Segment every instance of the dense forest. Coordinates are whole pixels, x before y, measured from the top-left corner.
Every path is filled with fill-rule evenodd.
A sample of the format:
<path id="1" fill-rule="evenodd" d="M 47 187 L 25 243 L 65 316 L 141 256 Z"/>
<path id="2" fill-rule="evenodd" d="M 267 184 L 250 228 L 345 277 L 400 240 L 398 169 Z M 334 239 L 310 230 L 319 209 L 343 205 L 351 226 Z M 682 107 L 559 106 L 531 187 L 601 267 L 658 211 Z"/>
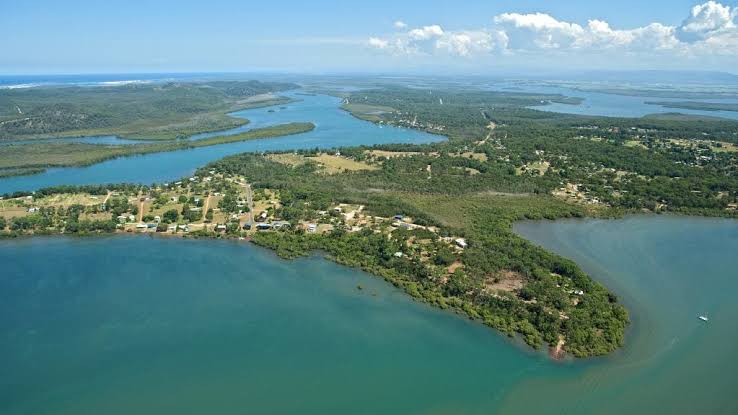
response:
<path id="1" fill-rule="evenodd" d="M 220 81 L 207 83 L 132 84 L 119 86 L 93 87 L 76 86 L 15 89 L 0 89 L 0 140 L 100 134 L 114 134 L 130 138 L 167 139 L 181 138 L 201 132 L 222 130 L 240 125 L 246 121 L 226 116 L 227 112 L 253 105 L 247 100 L 254 96 L 296 88 L 295 84 L 252 81 Z"/>

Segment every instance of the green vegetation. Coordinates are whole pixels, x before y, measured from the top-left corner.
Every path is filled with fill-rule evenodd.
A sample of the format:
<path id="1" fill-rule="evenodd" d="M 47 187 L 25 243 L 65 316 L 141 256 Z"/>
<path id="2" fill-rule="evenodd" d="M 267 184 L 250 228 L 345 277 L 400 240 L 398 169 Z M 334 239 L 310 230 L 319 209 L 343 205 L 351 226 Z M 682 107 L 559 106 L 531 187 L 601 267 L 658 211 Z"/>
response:
<path id="1" fill-rule="evenodd" d="M 105 145 L 78 143 L 56 143 L 5 145 L 0 152 L 0 173 L 23 171 L 37 173 L 39 168 L 54 167 L 83 166 L 97 163 L 110 159 L 125 156 L 171 151 L 245 141 L 304 133 L 313 130 L 315 126 L 311 123 L 292 123 L 257 129 L 234 135 L 218 136 L 200 140 L 190 141 L 182 141 L 148 144 L 122 145 Z"/>
<path id="2" fill-rule="evenodd" d="M 646 104 L 657 105 L 668 108 L 681 109 L 686 109 L 708 111 L 729 111 L 738 112 L 738 104 L 702 102 L 698 101 L 656 101 L 654 102 L 646 102 Z"/>
<path id="3" fill-rule="evenodd" d="M 453 186 L 438 187 L 435 192 L 422 194 L 412 190 L 397 190 L 416 187 L 408 180 L 416 169 L 408 166 L 406 175 L 396 170 L 397 164 L 385 163 L 380 171 L 360 171 L 335 175 L 320 174 L 316 164 L 308 163 L 295 166 L 275 162 L 264 156 L 245 154 L 230 157 L 205 167 L 198 175 L 210 169 L 228 175 L 245 176 L 255 188 L 273 189 L 279 193 L 280 207 L 274 210 L 273 216 L 293 222 L 321 222 L 320 212 L 340 204 L 361 205 L 373 221 L 398 215 L 412 217 L 413 231 L 400 226 L 390 233 L 385 225 L 359 225 L 359 229 L 335 225 L 329 233 L 307 233 L 300 229 L 254 234 L 255 243 L 274 249 L 281 256 L 291 258 L 319 250 L 327 252 L 330 258 L 340 263 L 361 268 L 381 276 L 418 299 L 445 308 L 452 308 L 509 334 L 520 333 L 530 345 L 537 347 L 543 343 L 556 344 L 560 335 L 565 339 L 568 351 L 577 356 L 605 354 L 622 345 L 627 314 L 611 293 L 588 277 L 573 263 L 526 242 L 511 231 L 512 222 L 521 219 L 552 218 L 582 216 L 592 212 L 583 207 L 571 205 L 547 196 L 506 196 L 488 193 L 455 193 Z M 462 250 L 449 244 L 448 238 L 465 237 L 469 247 Z M 458 261 L 452 272 L 448 266 Z M 581 290 L 585 295 L 573 294 Z"/>
<path id="4" fill-rule="evenodd" d="M 551 194 L 573 203 L 615 209 L 688 213 L 735 217 L 738 185 L 738 155 L 732 149 L 738 141 L 738 122 L 718 119 L 634 119 L 582 116 L 544 112 L 518 107 L 520 98 L 494 92 L 470 94 L 393 88 L 364 91 L 348 97 L 349 101 L 360 101 L 366 105 L 393 106 L 397 111 L 381 114 L 382 122 L 395 125 L 413 125 L 433 131 L 440 129 L 451 138 L 450 142 L 424 146 L 396 145 L 376 147 L 385 150 L 413 153 L 412 157 L 395 158 L 385 161 L 387 176 L 372 180 L 388 181 L 393 190 L 433 192 L 437 189 L 458 189 L 448 191 L 486 191 Z M 466 152 L 486 154 L 487 161 L 466 157 L 451 157 Z M 365 157 L 349 150 L 342 149 L 343 154 L 358 157 Z M 429 164 L 432 174 L 419 173 Z M 482 174 L 464 174 L 470 168 Z M 397 173 L 409 176 L 396 181 Z M 438 101 L 439 95 L 444 97 L 443 106 Z M 530 168 L 545 165 L 547 169 Z"/>
<path id="5" fill-rule="evenodd" d="M 54 87 L 0 90 L 0 140 L 95 135 L 117 135 L 122 137 L 144 139 L 168 139 L 185 138 L 197 133 L 219 131 L 242 125 L 248 121 L 230 117 L 226 113 L 241 109 L 286 102 L 285 98 L 274 97 L 271 93 L 296 88 L 294 84 L 286 83 L 222 81 L 202 83 L 135 84 L 112 87 Z"/>

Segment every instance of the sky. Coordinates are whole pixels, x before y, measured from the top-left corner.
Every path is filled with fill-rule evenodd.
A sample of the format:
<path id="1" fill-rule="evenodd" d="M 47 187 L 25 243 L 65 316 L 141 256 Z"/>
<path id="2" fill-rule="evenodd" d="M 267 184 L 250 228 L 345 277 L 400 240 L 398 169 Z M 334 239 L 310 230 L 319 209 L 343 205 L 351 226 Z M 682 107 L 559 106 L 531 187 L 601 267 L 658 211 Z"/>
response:
<path id="1" fill-rule="evenodd" d="M 605 69 L 612 70 L 648 69 L 738 71 L 738 0 L 704 1 L 675 0 L 563 1 L 524 0 L 388 1 L 263 1 L 209 0 L 109 1 L 0 0 L 0 74 L 35 74 L 169 72 L 231 72 L 272 71 L 302 73 L 454 73 L 477 74 Z"/>

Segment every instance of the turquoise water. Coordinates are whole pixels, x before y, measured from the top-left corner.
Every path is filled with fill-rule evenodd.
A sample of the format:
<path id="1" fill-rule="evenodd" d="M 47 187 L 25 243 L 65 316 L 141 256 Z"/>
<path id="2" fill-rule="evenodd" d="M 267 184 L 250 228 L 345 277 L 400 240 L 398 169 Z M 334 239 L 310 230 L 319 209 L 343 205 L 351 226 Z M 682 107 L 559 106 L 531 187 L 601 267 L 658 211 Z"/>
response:
<path id="1" fill-rule="evenodd" d="M 231 130 L 226 134 L 233 134 L 251 129 L 292 122 L 313 122 L 316 126 L 315 130 L 303 134 L 219 145 L 185 150 L 120 158 L 81 168 L 52 168 L 41 174 L 0 179 L 0 194 L 23 190 L 27 191 L 57 185 L 120 183 L 149 183 L 172 181 L 193 173 L 197 168 L 231 154 L 266 151 L 337 147 L 394 143 L 409 143 L 420 144 L 444 140 L 445 137 L 408 129 L 377 125 L 357 119 L 339 108 L 340 100 L 334 97 L 322 95 L 309 96 L 290 93 L 288 95 L 300 100 L 292 104 L 235 112 L 234 116 L 246 118 L 252 121 L 247 125 Z M 204 134 L 193 138 L 198 139 L 208 136 L 225 134 L 221 132 Z"/>
<path id="2" fill-rule="evenodd" d="M 696 414 L 738 414 L 738 399 L 734 392 L 738 382 L 738 329 L 738 304 L 735 300 L 738 286 L 738 221 L 732 220 L 662 216 L 641 216 L 618 220 L 578 220 L 518 224 L 517 232 L 553 251 L 575 260 L 589 273 L 619 294 L 631 314 L 632 324 L 623 350 L 611 357 L 597 361 L 575 378 L 562 373 L 552 373 L 528 381 L 508 397 L 515 412 L 546 408 L 546 402 L 566 398 L 564 413 L 639 414 L 643 413 Z M 531 390 L 537 390 L 538 401 L 522 399 Z M 706 312 L 711 320 L 707 324 L 696 318 Z"/>
<path id="3" fill-rule="evenodd" d="M 736 358 L 738 303 L 733 299 L 738 288 L 738 221 L 665 217 L 635 217 L 616 221 L 567 221 L 518 224 L 517 231 L 533 240 L 574 259 L 620 295 L 634 318 L 625 349 L 609 357 L 584 361 L 555 363 L 472 321 L 419 304 L 377 278 L 315 258 L 287 262 L 251 245 L 234 242 L 122 237 L 80 239 L 42 238 L 0 241 L 0 374 L 0 414 L 201 414 L 205 413 L 398 414 L 620 414 L 624 413 L 719 414 L 738 413 Z M 695 317 L 708 312 L 711 321 L 706 325 Z"/>

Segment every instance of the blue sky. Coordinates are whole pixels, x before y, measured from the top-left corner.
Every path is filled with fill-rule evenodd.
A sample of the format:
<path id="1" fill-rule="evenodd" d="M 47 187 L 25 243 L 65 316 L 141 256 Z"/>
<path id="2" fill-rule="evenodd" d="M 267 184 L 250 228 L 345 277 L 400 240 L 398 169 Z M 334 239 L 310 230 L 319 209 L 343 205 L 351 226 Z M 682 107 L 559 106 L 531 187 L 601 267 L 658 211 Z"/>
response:
<path id="1" fill-rule="evenodd" d="M 495 1 L 491 0 L 439 1 L 277 1 L 250 2 L 229 0 L 191 1 L 34 1 L 0 0 L 0 74 L 200 71 L 252 71 L 275 70 L 295 72 L 436 72 L 487 73 L 496 71 L 578 69 L 690 69 L 729 70 L 738 67 L 738 1 L 707 2 L 678 0 L 564 1 Z"/>

